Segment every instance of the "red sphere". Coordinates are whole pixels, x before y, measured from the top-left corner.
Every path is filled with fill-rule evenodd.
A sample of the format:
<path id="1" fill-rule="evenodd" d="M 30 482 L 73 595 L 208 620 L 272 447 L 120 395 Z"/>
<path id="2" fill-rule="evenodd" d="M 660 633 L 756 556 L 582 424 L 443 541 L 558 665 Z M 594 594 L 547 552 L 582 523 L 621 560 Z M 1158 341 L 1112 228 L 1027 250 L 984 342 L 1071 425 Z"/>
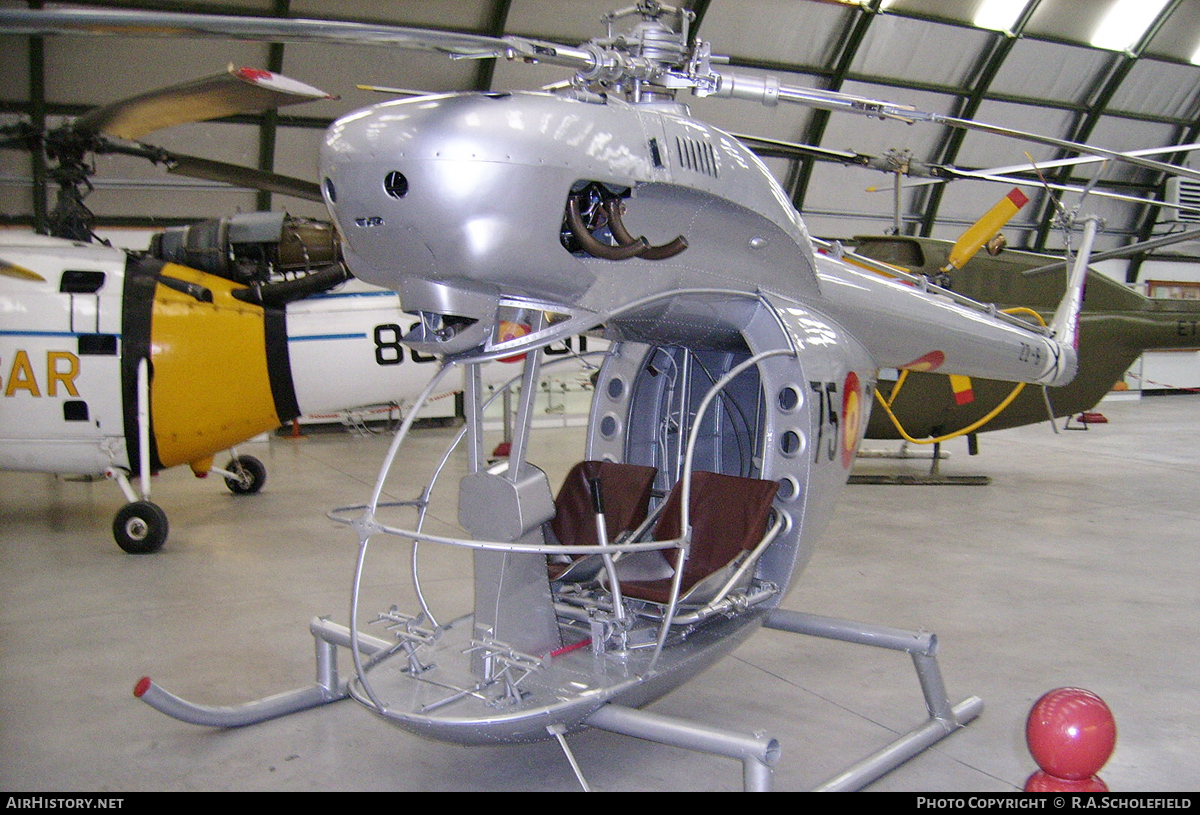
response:
<path id="1" fill-rule="evenodd" d="M 1026 730 L 1027 744 L 1034 759 L 1044 772 L 1057 778 L 1073 781 L 1085 780 L 1096 774 L 1108 760 L 1115 746 L 1116 728 L 1111 711 L 1102 699 L 1089 691 L 1077 688 L 1060 688 L 1048 692 L 1035 703 L 1028 717 Z"/>

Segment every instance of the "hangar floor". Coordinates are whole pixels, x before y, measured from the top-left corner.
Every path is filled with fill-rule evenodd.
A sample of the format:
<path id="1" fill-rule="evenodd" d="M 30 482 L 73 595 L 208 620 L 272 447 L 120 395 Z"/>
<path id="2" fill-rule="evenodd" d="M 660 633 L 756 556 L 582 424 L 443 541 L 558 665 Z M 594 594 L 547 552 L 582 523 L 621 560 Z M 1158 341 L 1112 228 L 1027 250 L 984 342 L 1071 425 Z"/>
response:
<path id="1" fill-rule="evenodd" d="M 256 497 L 234 498 L 219 483 L 174 470 L 160 475 L 153 496 L 171 515 L 172 537 L 160 554 L 136 557 L 118 551 L 108 529 L 120 499 L 114 485 L 0 473 L 0 789 L 50 791 L 215 790 L 575 790 L 578 785 L 558 746 L 462 747 L 425 741 L 389 726 L 350 701 L 235 731 L 214 731 L 174 721 L 137 702 L 129 691 L 145 672 L 185 699 L 225 705 L 304 685 L 313 679 L 313 648 L 306 622 L 320 614 L 345 623 L 356 543 L 351 531 L 324 518 L 327 508 L 364 501 L 389 439 L 336 433 L 247 445 L 270 469 L 266 490 Z M 872 790 L 1014 792 L 1035 768 L 1023 742 L 1024 719 L 1035 698 L 1055 686 L 1080 685 L 1105 697 L 1118 721 L 1117 749 L 1101 776 L 1114 791 L 1200 790 L 1200 533 L 1199 398 L 1173 395 L 1103 405 L 1110 424 L 1054 435 L 1047 425 L 985 435 L 974 459 L 955 441 L 943 473 L 991 475 L 990 486 L 849 486 L 830 530 L 784 607 L 938 633 L 942 669 L 952 701 L 979 694 L 986 704 L 979 720 L 871 786 Z M 782 743 L 776 790 L 809 789 L 925 717 L 911 662 L 901 654 L 762 631 L 707 673 L 656 703 L 651 709 L 745 732 L 764 728 Z M 584 773 L 595 789 L 739 790 L 742 774 L 735 763 L 593 730 L 570 738 Z M 363 603 L 372 613 L 404 598 L 406 556 L 391 542 L 374 550 Z M 471 584 L 455 555 L 435 562 L 430 592 L 441 609 L 467 604 Z M 544 433 L 543 452 L 553 483 L 582 449 L 579 429 Z M 411 462 L 433 457 L 450 430 L 418 430 Z M 924 473 L 929 462 L 872 462 L 858 468 Z"/>

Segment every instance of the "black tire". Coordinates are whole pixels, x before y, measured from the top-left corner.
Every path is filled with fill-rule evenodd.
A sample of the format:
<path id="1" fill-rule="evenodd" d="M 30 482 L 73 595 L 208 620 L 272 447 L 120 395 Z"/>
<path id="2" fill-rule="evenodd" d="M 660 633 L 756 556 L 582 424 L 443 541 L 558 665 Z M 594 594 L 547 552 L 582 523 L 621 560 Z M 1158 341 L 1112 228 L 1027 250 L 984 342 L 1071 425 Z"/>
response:
<path id="1" fill-rule="evenodd" d="M 228 471 L 238 474 L 238 478 L 226 478 L 225 481 L 230 491 L 237 495 L 257 494 L 262 488 L 266 479 L 266 467 L 260 460 L 252 456 L 238 456 L 230 461 L 224 468 Z"/>
<path id="2" fill-rule="evenodd" d="M 126 505 L 116 514 L 113 524 L 114 538 L 121 549 L 130 554 L 146 554 L 158 551 L 166 541 L 169 529 L 167 517 L 164 511 L 156 504 L 146 501 L 138 501 Z"/>

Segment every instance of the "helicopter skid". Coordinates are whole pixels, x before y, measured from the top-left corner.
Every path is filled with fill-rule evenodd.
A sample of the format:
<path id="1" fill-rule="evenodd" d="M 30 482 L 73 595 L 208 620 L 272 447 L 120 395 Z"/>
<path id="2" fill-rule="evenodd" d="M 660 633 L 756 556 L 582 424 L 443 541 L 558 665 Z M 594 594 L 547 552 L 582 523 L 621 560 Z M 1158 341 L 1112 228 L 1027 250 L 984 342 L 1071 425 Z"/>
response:
<path id="1" fill-rule="evenodd" d="M 480 681 L 471 670 L 471 656 L 480 646 L 470 641 L 470 616 L 441 627 L 435 641 L 416 649 L 421 658 L 390 643 L 317 617 L 309 624 L 317 645 L 317 681 L 312 685 L 236 706 L 218 707 L 198 705 L 182 700 L 143 677 L 134 694 L 160 712 L 182 721 L 211 727 L 241 727 L 353 697 L 393 724 L 420 736 L 463 744 L 514 743 L 560 739 L 567 733 L 589 727 L 741 760 L 746 790 L 770 790 L 772 769 L 782 753 L 776 740 L 762 734 L 741 734 L 639 710 L 710 666 L 762 627 L 909 653 L 913 661 L 929 716 L 920 725 L 816 787 L 819 791 L 843 791 L 863 788 L 979 717 L 984 702 L 973 696 L 951 706 L 936 661 L 937 636 L 777 609 L 712 620 L 666 648 L 651 670 L 652 648 L 600 654 L 585 646 L 524 664 L 520 675 Z M 336 655 L 338 647 L 354 648 L 368 658 L 369 694 L 360 680 L 338 681 Z M 522 662 L 510 653 L 509 664 Z"/>
<path id="2" fill-rule="evenodd" d="M 917 632 L 780 609 L 769 612 L 764 628 L 908 653 L 913 661 L 928 715 L 927 719 L 918 726 L 816 787 L 813 791 L 857 791 L 872 783 L 977 718 L 983 710 L 983 701 L 977 696 L 969 697 L 956 705 L 951 706 L 936 657 L 938 645 L 937 636 L 927 632 Z"/>
<path id="3" fill-rule="evenodd" d="M 433 646 L 421 649 L 419 669 L 389 642 L 316 617 L 309 625 L 317 644 L 317 681 L 312 685 L 234 706 L 206 706 L 182 700 L 144 676 L 133 690 L 136 697 L 167 716 L 196 725 L 216 727 L 243 727 L 352 697 L 393 724 L 424 737 L 464 744 L 481 744 L 543 741 L 587 725 L 586 719 L 609 702 L 632 708 L 646 705 L 712 665 L 756 631 L 763 621 L 763 613 L 753 613 L 735 618 L 711 621 L 685 640 L 664 650 L 652 671 L 647 672 L 653 648 L 594 655 L 590 646 L 540 660 L 485 681 L 471 673 L 471 656 L 479 647 L 470 640 L 470 616 L 444 626 Z M 338 680 L 336 648 L 353 648 L 356 639 L 360 653 L 379 660 L 366 663 L 370 692 L 357 680 Z M 377 705 L 368 694 L 375 693 L 381 704 Z"/>
<path id="4" fill-rule="evenodd" d="M 486 744 L 541 741 L 588 726 L 588 718 L 609 703 L 635 708 L 648 704 L 709 667 L 755 632 L 763 622 L 763 613 L 755 612 L 711 621 L 664 648 L 656 662 L 652 645 L 622 651 L 596 650 L 589 644 L 572 649 L 569 645 L 540 659 L 518 654 L 497 644 L 487 646 L 472 639 L 472 616 L 463 617 L 439 629 L 434 643 L 423 645 L 410 656 L 403 648 L 366 667 L 366 681 L 356 680 L 350 686 L 350 695 L 390 722 L 424 737 L 465 744 Z M 490 659 L 493 663 L 481 671 L 481 666 Z"/>

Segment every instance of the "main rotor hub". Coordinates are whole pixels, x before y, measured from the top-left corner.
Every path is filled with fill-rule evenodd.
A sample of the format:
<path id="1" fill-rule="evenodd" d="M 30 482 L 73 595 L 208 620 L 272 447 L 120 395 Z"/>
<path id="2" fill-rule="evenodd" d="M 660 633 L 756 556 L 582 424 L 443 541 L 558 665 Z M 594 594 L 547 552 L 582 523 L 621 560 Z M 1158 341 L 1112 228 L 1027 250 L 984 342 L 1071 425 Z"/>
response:
<path id="1" fill-rule="evenodd" d="M 585 46 L 595 59 L 593 67 L 577 76 L 580 82 L 606 92 L 623 93 L 629 101 L 642 103 L 672 100 L 677 89 L 693 86 L 691 64 L 695 61 L 688 42 L 690 22 L 695 16 L 690 10 L 666 6 L 653 0 L 644 0 L 633 7 L 606 15 L 603 19 L 607 29 L 606 37 L 594 39 Z M 614 24 L 619 20 L 636 15 L 640 18 L 621 33 L 614 33 Z"/>

